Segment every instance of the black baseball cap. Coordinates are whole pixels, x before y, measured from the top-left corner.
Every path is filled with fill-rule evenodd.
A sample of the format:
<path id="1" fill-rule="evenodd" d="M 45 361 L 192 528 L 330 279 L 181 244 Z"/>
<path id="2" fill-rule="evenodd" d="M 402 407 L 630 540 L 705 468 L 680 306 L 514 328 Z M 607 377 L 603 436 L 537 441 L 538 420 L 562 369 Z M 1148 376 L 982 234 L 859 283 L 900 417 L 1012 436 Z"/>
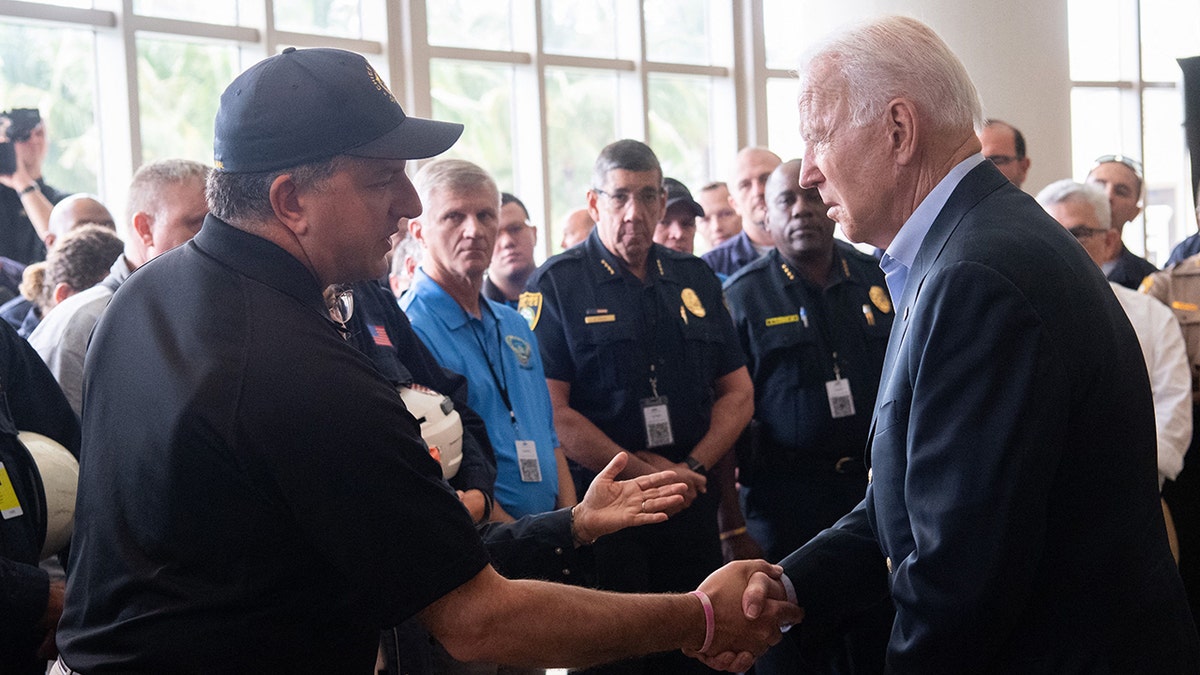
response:
<path id="1" fill-rule="evenodd" d="M 217 169 L 230 172 L 256 172 L 276 170 L 342 155 L 384 159 L 422 159 L 442 153 L 455 143 L 464 129 L 461 124 L 407 117 L 381 78 L 364 57 L 353 52 L 329 48 L 289 49 L 259 62 L 238 76 L 222 94 L 215 121 L 214 164 Z"/>
<path id="2" fill-rule="evenodd" d="M 694 200 L 688 188 L 681 182 L 673 178 L 667 177 L 663 179 L 663 185 L 667 194 L 666 208 L 669 209 L 675 204 L 684 203 L 689 207 L 696 217 L 704 218 L 705 214 L 704 208 Z"/>

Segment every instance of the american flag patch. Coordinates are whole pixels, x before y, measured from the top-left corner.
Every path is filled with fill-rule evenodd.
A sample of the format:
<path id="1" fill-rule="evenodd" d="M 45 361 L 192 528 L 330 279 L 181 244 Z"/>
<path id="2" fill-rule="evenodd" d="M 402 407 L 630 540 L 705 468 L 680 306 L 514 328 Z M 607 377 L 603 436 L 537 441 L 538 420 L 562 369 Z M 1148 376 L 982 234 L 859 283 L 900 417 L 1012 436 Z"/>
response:
<path id="1" fill-rule="evenodd" d="M 367 324 L 368 329 L 375 344 L 386 347 L 391 347 L 393 346 L 383 326 Z"/>

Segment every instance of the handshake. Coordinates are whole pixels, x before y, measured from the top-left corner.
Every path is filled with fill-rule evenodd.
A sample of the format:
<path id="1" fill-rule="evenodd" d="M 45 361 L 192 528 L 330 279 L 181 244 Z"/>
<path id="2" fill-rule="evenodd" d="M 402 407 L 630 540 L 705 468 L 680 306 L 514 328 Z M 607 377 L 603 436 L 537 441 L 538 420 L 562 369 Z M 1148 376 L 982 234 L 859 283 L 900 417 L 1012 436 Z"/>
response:
<path id="1" fill-rule="evenodd" d="M 784 581 L 782 568 L 761 560 L 732 562 L 712 573 L 693 594 L 699 598 L 705 613 L 705 633 L 703 642 L 698 649 L 683 648 L 683 652 L 714 669 L 735 672 L 746 671 L 758 656 L 782 639 L 782 632 L 803 619 L 804 611 L 791 601 Z"/>

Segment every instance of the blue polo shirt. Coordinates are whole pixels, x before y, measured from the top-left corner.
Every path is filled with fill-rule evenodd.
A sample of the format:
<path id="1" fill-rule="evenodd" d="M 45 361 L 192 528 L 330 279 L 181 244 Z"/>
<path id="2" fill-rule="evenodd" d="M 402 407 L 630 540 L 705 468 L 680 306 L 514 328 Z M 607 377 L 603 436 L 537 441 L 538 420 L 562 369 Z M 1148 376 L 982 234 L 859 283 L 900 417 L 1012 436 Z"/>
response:
<path id="1" fill-rule="evenodd" d="M 559 446 L 553 424 L 553 414 L 537 342 L 525 319 L 505 305 L 480 297 L 482 320 L 471 316 L 419 267 L 408 292 L 401 298 L 401 307 L 407 314 L 415 330 L 441 365 L 465 376 L 468 381 L 468 403 L 484 420 L 496 455 L 497 471 L 495 498 L 514 518 L 554 510 L 558 490 L 557 466 L 554 451 Z M 534 441 L 541 477 L 540 482 L 523 482 L 518 462 L 516 442 Z M 505 390 L 512 407 L 512 416 L 504 399 Z"/>

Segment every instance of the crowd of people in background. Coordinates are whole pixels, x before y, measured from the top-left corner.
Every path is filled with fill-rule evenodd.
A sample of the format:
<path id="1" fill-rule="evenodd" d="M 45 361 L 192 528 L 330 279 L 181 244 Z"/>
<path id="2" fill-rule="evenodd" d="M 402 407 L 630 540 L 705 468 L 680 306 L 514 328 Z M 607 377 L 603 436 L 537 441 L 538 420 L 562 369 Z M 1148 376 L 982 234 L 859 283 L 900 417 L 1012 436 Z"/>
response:
<path id="1" fill-rule="evenodd" d="M 803 158 L 782 158 L 765 147 L 742 147 L 731 172 L 693 189 L 664 173 L 652 147 L 629 138 L 605 144 L 561 229 L 561 252 L 538 264 L 536 251 L 551 231 L 481 165 L 439 156 L 457 141 L 462 126 L 407 117 L 363 58 L 339 50 L 287 50 L 243 72 L 220 98 L 213 167 L 180 158 L 148 163 L 135 173 L 121 220 L 94 195 L 61 193 L 42 180 L 46 129 L 34 110 L 12 116 L 17 169 L 0 177 L 0 394 L 7 403 L 0 419 L 0 672 L 72 673 L 102 669 L 364 671 L 396 673 L 526 674 L 556 665 L 592 673 L 698 673 L 754 667 L 754 673 L 1011 672 L 1193 672 L 1200 667 L 1200 423 L 1200 237 L 1185 239 L 1161 271 L 1122 242 L 1145 197 L 1141 163 L 1120 153 L 1098 157 L 1084 181 L 1058 180 L 1033 197 L 1021 191 L 1032 162 L 1026 137 L 1010 122 L 983 118 L 970 77 L 938 36 L 917 21 L 889 16 L 823 42 L 799 73 Z M 47 435 L 80 461 L 71 547 L 42 557 L 47 504 L 17 430 Z M 331 105 L 349 111 L 353 124 L 320 114 Z"/>

